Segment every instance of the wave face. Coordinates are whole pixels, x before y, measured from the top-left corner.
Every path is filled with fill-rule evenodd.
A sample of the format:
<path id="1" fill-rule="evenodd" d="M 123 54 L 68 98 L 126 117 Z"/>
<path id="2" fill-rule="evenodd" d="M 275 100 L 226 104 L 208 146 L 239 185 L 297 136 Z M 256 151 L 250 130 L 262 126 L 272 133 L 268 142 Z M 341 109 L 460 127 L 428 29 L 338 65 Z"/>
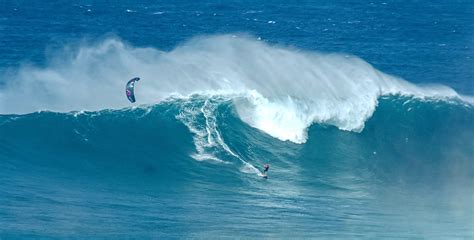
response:
<path id="1" fill-rule="evenodd" d="M 383 238 L 398 237 L 472 237 L 469 225 L 473 216 L 474 142 L 473 107 L 460 102 L 451 102 L 396 95 L 376 98 L 378 105 L 361 132 L 341 131 L 339 125 L 329 121 L 314 124 L 308 129 L 305 144 L 281 141 L 247 124 L 248 119 L 242 118 L 242 103 L 253 103 L 247 96 L 233 97 L 222 95 L 193 95 L 187 98 L 170 98 L 157 104 L 134 108 L 88 112 L 39 112 L 22 115 L 0 115 L 0 204 L 0 218 L 4 220 L 0 230 L 5 237 L 26 236 L 123 236 L 135 231 L 142 237 L 190 237 L 231 236 L 235 234 L 245 237 L 330 237 L 343 232 L 349 237 L 360 237 L 360 228 L 367 234 Z M 265 163 L 270 163 L 269 179 L 263 180 L 259 169 Z M 266 111 L 262 107 L 275 103 L 264 103 L 257 111 Z M 436 202 L 436 206 L 426 205 L 427 202 Z M 21 223 L 12 219 L 22 219 Z"/>
<path id="2" fill-rule="evenodd" d="M 135 48 L 127 45 L 116 39 L 109 39 L 99 43 L 65 50 L 59 53 L 43 68 L 28 66 L 19 69 L 4 88 L 0 92 L 0 113 L 26 113 L 40 110 L 63 111 L 114 109 L 129 106 L 123 95 L 124 83 L 129 79 L 139 74 L 142 79 L 137 89 L 137 97 L 142 104 L 154 104 L 173 96 L 188 97 L 194 94 L 228 96 L 238 99 L 234 102 L 241 119 L 248 124 L 265 132 L 281 140 L 287 140 L 297 143 L 304 143 L 307 139 L 307 129 L 313 123 L 334 125 L 340 129 L 359 132 L 363 129 L 365 121 L 373 114 L 380 96 L 397 95 L 411 96 L 419 98 L 451 99 L 473 104 L 472 97 L 462 96 L 446 86 L 417 86 L 401 79 L 383 73 L 375 69 L 368 63 L 354 56 L 310 52 L 267 44 L 249 37 L 229 35 L 196 38 L 169 52 L 165 52 L 150 48 Z M 9 99 L 16 99 L 13 103 Z"/>

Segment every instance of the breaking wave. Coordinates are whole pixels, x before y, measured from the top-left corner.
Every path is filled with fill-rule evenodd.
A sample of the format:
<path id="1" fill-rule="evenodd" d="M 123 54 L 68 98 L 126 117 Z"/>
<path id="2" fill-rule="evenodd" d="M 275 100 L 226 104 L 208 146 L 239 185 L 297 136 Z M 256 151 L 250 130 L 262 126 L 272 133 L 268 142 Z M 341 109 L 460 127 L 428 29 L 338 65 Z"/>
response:
<path id="1" fill-rule="evenodd" d="M 252 127 L 259 129 L 276 138 L 304 144 L 308 138 L 308 127 L 315 123 L 332 125 L 344 130 L 360 132 L 369 118 L 373 115 L 381 96 L 397 95 L 431 100 L 440 99 L 468 104 L 473 104 L 472 97 L 460 95 L 450 88 L 442 85 L 418 86 L 399 78 L 382 73 L 363 60 L 354 56 L 310 52 L 283 46 L 271 45 L 247 36 L 220 35 L 195 38 L 167 52 L 151 48 L 138 48 L 130 46 L 116 39 L 108 39 L 95 44 L 88 44 L 66 48 L 54 56 L 45 67 L 23 66 L 13 74 L 4 76 L 6 84 L 0 91 L 0 113 L 25 113 L 43 110 L 64 112 L 83 110 L 95 111 L 105 109 L 116 109 L 130 106 L 123 94 L 124 83 L 131 77 L 140 76 L 143 80 L 139 83 L 136 95 L 138 104 L 156 104 L 171 97 L 184 99 L 196 94 L 207 96 L 223 96 L 232 100 L 241 119 Z"/>

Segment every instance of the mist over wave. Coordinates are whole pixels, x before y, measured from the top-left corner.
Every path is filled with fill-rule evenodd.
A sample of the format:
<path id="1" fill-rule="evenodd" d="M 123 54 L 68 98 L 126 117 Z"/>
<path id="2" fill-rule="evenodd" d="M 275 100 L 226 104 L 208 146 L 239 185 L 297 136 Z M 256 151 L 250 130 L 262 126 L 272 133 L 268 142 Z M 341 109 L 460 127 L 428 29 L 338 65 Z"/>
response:
<path id="1" fill-rule="evenodd" d="M 314 122 L 333 125 L 343 130 L 362 131 L 365 122 L 374 112 L 380 96 L 397 94 L 425 98 L 455 99 L 472 102 L 472 98 L 458 95 L 454 90 L 444 86 L 417 86 L 399 78 L 382 73 L 358 57 L 339 54 L 326 54 L 267 44 L 247 36 L 220 35 L 195 38 L 168 52 L 150 48 L 138 48 L 128 45 L 117 39 L 107 39 L 95 44 L 87 44 L 74 48 L 67 48 L 54 56 L 46 67 L 25 66 L 17 70 L 15 75 L 5 76 L 7 85 L 0 90 L 0 113 L 26 113 L 41 110 L 61 111 L 114 109 L 130 106 L 124 95 L 124 83 L 136 75 L 143 79 L 137 86 L 136 93 L 138 104 L 154 104 L 172 96 L 185 98 L 194 94 L 227 96 L 233 99 L 240 118 L 248 124 L 263 131 L 276 138 L 301 143 L 307 141 L 307 129 Z"/>

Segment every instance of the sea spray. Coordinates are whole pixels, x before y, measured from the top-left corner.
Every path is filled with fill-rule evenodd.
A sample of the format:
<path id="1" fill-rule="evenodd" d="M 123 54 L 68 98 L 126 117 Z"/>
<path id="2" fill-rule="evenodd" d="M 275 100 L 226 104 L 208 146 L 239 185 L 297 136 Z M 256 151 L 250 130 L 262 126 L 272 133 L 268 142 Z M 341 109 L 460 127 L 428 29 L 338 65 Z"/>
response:
<path id="1" fill-rule="evenodd" d="M 453 90 L 444 86 L 436 85 L 425 87 L 417 86 L 399 78 L 382 73 L 358 57 L 338 54 L 324 54 L 264 43 L 246 36 L 219 35 L 195 38 L 166 53 L 152 48 L 138 48 L 128 45 L 117 39 L 108 39 L 98 43 L 82 46 L 71 52 L 62 52 L 52 59 L 46 67 L 21 67 L 0 91 L 0 113 L 24 113 L 41 110 L 62 111 L 112 109 L 130 106 L 123 94 L 125 81 L 134 76 L 139 76 L 143 79 L 136 90 L 138 104 L 150 104 L 157 103 L 172 96 L 177 97 L 186 97 L 196 94 L 211 96 L 226 96 L 234 99 L 238 113 L 245 122 L 281 140 L 287 140 L 297 143 L 304 143 L 307 139 L 306 129 L 314 122 L 333 125 L 343 130 L 361 131 L 366 120 L 373 114 L 380 96 L 397 94 L 425 98 L 458 99 L 470 102 L 473 98 L 460 96 Z"/>

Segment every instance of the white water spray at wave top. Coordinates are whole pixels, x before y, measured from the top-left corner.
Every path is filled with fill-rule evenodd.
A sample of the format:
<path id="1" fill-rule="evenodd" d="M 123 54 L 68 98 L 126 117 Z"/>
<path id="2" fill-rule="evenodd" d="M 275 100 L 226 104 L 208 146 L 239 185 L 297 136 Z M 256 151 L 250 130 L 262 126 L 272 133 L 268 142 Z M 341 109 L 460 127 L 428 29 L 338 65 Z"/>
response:
<path id="1" fill-rule="evenodd" d="M 16 75 L 2 80 L 8 84 L 0 91 L 0 113 L 23 113 L 41 110 L 63 111 L 80 110 L 95 110 L 130 106 L 124 95 L 124 84 L 132 77 L 138 76 L 142 78 L 136 89 L 137 103 L 156 103 L 170 96 L 187 96 L 194 94 L 236 96 L 235 105 L 240 117 L 251 126 L 258 128 L 279 139 L 302 143 L 306 141 L 306 128 L 314 122 L 330 124 L 345 130 L 360 131 L 364 126 L 364 121 L 374 113 L 379 96 L 391 94 L 412 95 L 416 97 L 463 98 L 450 88 L 442 86 L 420 87 L 395 77 L 380 72 L 364 61 L 356 57 L 333 54 L 323 54 L 269 45 L 265 43 L 245 37 L 235 37 L 228 35 L 196 38 L 169 52 L 164 52 L 151 48 L 136 48 L 128 46 L 116 39 L 109 39 L 95 45 L 83 46 L 72 52 L 65 51 L 57 56 L 44 68 L 26 66 L 19 69 Z"/>

